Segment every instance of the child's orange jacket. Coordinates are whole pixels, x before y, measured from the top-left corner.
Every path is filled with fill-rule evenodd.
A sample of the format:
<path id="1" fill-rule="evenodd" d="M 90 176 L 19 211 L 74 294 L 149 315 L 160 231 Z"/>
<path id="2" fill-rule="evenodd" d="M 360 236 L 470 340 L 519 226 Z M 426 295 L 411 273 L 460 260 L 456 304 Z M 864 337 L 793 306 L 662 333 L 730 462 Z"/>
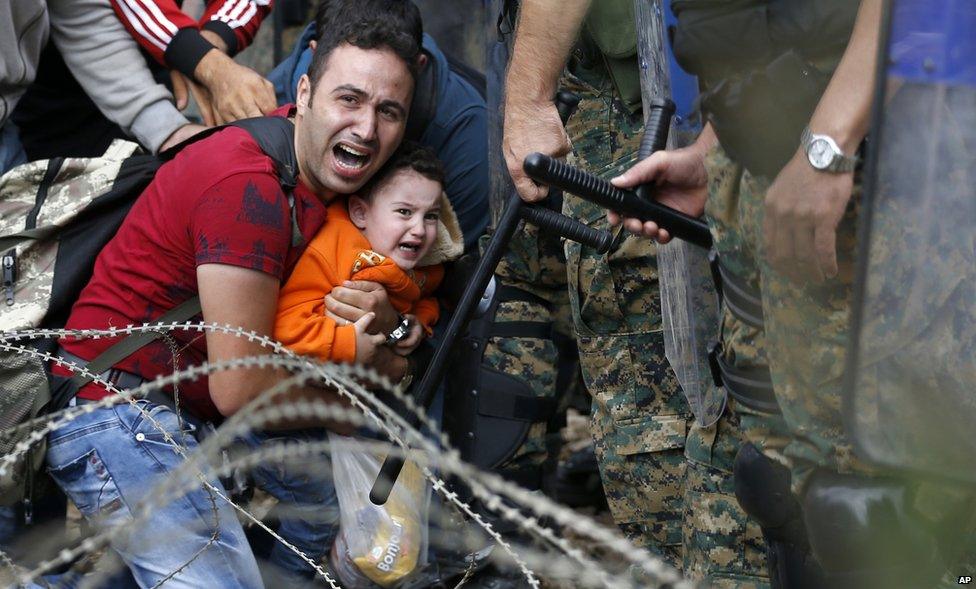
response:
<path id="1" fill-rule="evenodd" d="M 340 197 L 328 207 L 326 222 L 309 244 L 280 292 L 274 331 L 275 338 L 296 353 L 334 362 L 354 362 L 356 355 L 356 338 L 353 324 L 340 326 L 325 314 L 324 297 L 345 280 L 365 280 L 383 284 L 393 307 L 402 314 L 414 314 L 427 332 L 439 316 L 438 302 L 431 295 L 443 277 L 443 267 L 439 264 L 417 268 L 409 272 L 401 269 L 390 259 L 371 250 L 370 242 L 350 220 L 345 199 Z"/>

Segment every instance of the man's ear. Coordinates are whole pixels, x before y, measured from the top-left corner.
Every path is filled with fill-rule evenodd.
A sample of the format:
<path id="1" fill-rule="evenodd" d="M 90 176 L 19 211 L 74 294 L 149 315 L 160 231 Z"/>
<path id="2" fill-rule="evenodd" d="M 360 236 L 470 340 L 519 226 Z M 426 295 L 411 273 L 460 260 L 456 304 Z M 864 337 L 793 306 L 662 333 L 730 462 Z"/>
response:
<path id="1" fill-rule="evenodd" d="M 366 226 L 366 218 L 369 208 L 369 204 L 364 201 L 361 197 L 352 194 L 348 199 L 348 210 L 351 221 L 360 231 L 365 230 Z"/>
<path id="2" fill-rule="evenodd" d="M 299 116 L 300 115 L 304 115 L 307 109 L 311 99 L 311 85 L 310 80 L 307 74 L 303 74 L 298 83 L 296 97 L 296 103 Z"/>
<path id="3" fill-rule="evenodd" d="M 309 48 L 314 52 L 317 46 L 317 41 L 313 39 L 309 43 Z"/>
<path id="4" fill-rule="evenodd" d="M 416 59 L 417 71 L 421 71 L 425 68 L 428 63 L 428 57 L 426 53 L 420 52 Z"/>

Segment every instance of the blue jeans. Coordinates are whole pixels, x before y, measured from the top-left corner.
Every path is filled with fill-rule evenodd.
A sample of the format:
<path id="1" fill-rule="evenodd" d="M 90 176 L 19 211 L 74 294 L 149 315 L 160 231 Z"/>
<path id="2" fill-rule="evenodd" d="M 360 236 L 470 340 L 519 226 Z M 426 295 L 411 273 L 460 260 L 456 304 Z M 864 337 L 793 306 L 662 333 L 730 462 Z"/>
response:
<path id="1" fill-rule="evenodd" d="M 265 461 L 251 470 L 255 485 L 278 500 L 279 522 L 277 533 L 317 563 L 328 553 L 338 532 L 339 520 L 338 502 L 332 478 L 332 471 L 328 453 L 323 452 L 312 457 L 305 456 L 277 461 Z M 296 430 L 298 431 L 264 432 L 253 431 L 239 440 L 249 448 L 279 444 L 290 445 L 305 442 L 318 442 L 327 438 L 324 430 Z M 274 542 L 269 561 L 290 576 L 310 578 L 315 574 L 314 569 L 295 553 L 280 543 Z"/>
<path id="2" fill-rule="evenodd" d="M 113 536 L 111 542 L 141 587 L 152 587 L 172 573 L 178 571 L 165 585 L 171 588 L 238 588 L 263 587 L 258 567 L 233 508 L 200 485 L 163 505 L 149 493 L 184 462 L 158 429 L 135 408 L 128 404 L 117 404 L 82 415 L 48 435 L 47 465 L 49 474 L 81 512 L 101 530 L 124 524 L 133 518 L 136 506 L 145 500 L 155 506 L 146 520 Z M 198 448 L 190 426 L 184 422 L 184 432 L 180 431 L 178 418 L 169 408 L 146 401 L 137 401 L 190 455 Z M 221 490 L 220 483 L 212 477 L 209 482 Z"/>

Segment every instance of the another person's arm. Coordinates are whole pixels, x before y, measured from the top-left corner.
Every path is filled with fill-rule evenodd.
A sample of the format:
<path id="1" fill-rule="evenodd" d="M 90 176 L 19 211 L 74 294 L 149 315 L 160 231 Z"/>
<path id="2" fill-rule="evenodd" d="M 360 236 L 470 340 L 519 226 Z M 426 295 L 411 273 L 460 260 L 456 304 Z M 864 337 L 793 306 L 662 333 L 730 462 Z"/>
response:
<path id="1" fill-rule="evenodd" d="M 258 0 L 228 0 L 210 1 L 199 22 L 184 13 L 175 0 L 110 0 L 118 17 L 138 43 L 161 65 L 191 75 L 196 64 L 213 44 L 229 55 L 234 55 L 249 45 L 265 17 L 271 10 L 270 2 L 262 2 Z M 206 33 L 213 33 L 221 42 L 216 44 L 213 37 L 208 39 Z"/>
<path id="2" fill-rule="evenodd" d="M 529 153 L 538 152 L 557 157 L 565 155 L 572 149 L 553 101 L 559 79 L 589 8 L 590 0 L 525 0 L 520 4 L 519 19 L 512 56 L 506 80 L 503 149 L 507 166 L 516 188 L 523 199 L 530 202 L 543 199 L 547 195 L 548 187 L 536 185 L 522 170 L 522 162 Z"/>
<path id="3" fill-rule="evenodd" d="M 270 11 L 270 5 L 256 0 L 227 0 L 209 3 L 201 25 L 182 12 L 173 0 L 111 0 L 117 14 L 131 34 L 157 61 L 172 71 L 178 104 L 185 107 L 187 90 L 193 91 L 206 124 L 221 124 L 244 118 L 266 114 L 275 108 L 274 90 L 270 83 L 251 69 L 236 63 L 230 56 L 242 49 L 251 41 L 264 16 Z"/>
<path id="4" fill-rule="evenodd" d="M 824 281 L 837 275 L 836 233 L 853 191 L 854 173 L 833 173 L 813 169 L 802 146 L 777 177 L 768 191 L 765 200 L 764 237 L 766 259 L 775 269 L 798 280 Z M 882 0 L 863 0 L 846 50 L 809 123 L 812 132 L 831 136 L 846 155 L 853 155 L 868 131 L 881 23 Z"/>
<path id="5" fill-rule="evenodd" d="M 173 145 L 204 128 L 198 125 L 191 125 L 173 104 L 169 91 L 154 80 L 137 45 L 116 18 L 107 0 L 48 0 L 53 40 L 73 74 L 100 111 L 143 145 L 154 152 Z"/>

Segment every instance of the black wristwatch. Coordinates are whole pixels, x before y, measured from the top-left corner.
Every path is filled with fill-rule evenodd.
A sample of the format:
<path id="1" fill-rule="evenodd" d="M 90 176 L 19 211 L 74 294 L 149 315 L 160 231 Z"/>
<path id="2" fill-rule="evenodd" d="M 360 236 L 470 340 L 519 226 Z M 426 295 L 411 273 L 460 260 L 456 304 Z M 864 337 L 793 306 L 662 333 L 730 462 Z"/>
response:
<path id="1" fill-rule="evenodd" d="M 407 337 L 410 331 L 410 321 L 402 315 L 398 315 L 399 323 L 387 336 L 386 343 L 388 345 L 394 345 Z"/>

